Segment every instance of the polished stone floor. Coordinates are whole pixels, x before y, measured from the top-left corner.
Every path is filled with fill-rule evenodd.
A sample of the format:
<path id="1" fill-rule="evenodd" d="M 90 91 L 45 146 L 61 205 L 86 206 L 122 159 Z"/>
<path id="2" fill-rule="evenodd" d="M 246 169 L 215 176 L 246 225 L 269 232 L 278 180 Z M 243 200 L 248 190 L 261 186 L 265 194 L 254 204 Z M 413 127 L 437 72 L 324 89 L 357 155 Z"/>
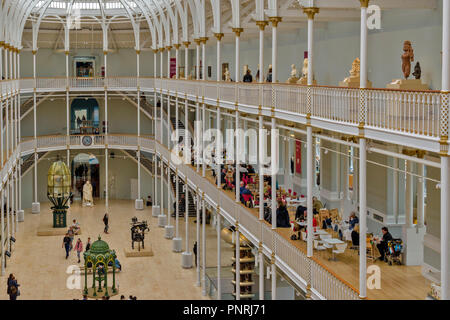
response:
<path id="1" fill-rule="evenodd" d="M 110 201 L 109 213 L 110 217 L 110 234 L 104 234 L 102 218 L 105 212 L 105 205 L 99 201 L 94 208 L 85 208 L 76 202 L 69 211 L 70 222 L 74 217 L 80 222 L 82 229 L 81 239 L 85 243 L 88 236 L 94 241 L 100 236 L 115 250 L 124 270 L 116 276 L 120 293 L 111 299 L 119 299 L 121 294 L 127 296 L 132 295 L 140 299 L 210 299 L 206 296 L 202 296 L 202 289 L 196 286 L 197 278 L 196 269 L 182 269 L 181 264 L 181 254 L 172 252 L 172 241 L 164 238 L 164 229 L 157 226 L 157 219 L 152 217 L 150 209 L 146 208 L 142 211 L 135 211 L 134 206 L 134 201 L 126 200 Z M 48 203 L 41 203 L 41 214 L 32 215 L 30 210 L 25 210 L 25 222 L 20 223 L 12 256 L 8 263 L 5 275 L 0 278 L 0 283 L 4 283 L 4 290 L 0 290 L 0 299 L 8 299 L 6 292 L 6 279 L 9 273 L 14 273 L 20 285 L 21 293 L 20 299 L 81 299 L 81 290 L 75 289 L 68 289 L 66 283 L 69 276 L 66 271 L 70 265 L 77 265 L 76 253 L 72 252 L 68 260 L 65 259 L 65 252 L 62 246 L 63 236 L 37 236 L 37 229 L 44 224 L 49 224 L 51 220 L 51 215 Z M 147 220 L 150 225 L 150 231 L 146 238 L 146 245 L 151 243 L 154 253 L 154 257 L 126 258 L 123 250 L 130 245 L 130 220 L 134 216 L 141 220 Z M 207 226 L 207 266 L 216 266 L 217 257 L 216 252 L 216 232 L 211 226 Z M 230 265 L 232 252 L 231 247 L 222 240 L 222 266 Z M 190 218 L 190 244 L 194 244 L 196 226 L 193 222 L 194 218 Z M 184 236 L 185 227 L 184 220 L 180 220 L 180 235 Z"/>

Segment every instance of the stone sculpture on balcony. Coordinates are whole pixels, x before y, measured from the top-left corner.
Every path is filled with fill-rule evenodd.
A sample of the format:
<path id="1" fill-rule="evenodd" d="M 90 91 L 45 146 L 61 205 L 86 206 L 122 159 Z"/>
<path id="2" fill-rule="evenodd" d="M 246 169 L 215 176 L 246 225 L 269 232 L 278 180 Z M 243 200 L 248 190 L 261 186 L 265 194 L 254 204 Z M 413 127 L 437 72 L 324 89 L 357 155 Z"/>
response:
<path id="1" fill-rule="evenodd" d="M 414 51 L 412 47 L 411 41 L 406 40 L 408 41 L 404 41 L 403 48 L 403 54 L 401 55 L 402 65 L 402 71 L 405 79 L 396 79 L 392 80 L 392 82 L 387 85 L 387 88 L 393 89 L 410 90 L 428 90 L 429 86 L 426 84 L 422 84 L 420 77 L 415 79 L 407 79 L 410 75 L 411 71 L 411 62 L 414 61 Z"/>
<path id="2" fill-rule="evenodd" d="M 307 85 L 308 83 L 308 72 L 309 74 L 308 67 L 309 63 L 308 58 L 305 58 L 303 62 L 302 75 L 302 76 L 297 82 L 298 84 Z M 316 80 L 313 80 L 313 84 L 316 85 Z"/>
<path id="3" fill-rule="evenodd" d="M 350 72 L 349 70 L 350 76 L 339 82 L 339 86 L 343 87 L 354 88 L 359 88 L 360 86 L 360 61 L 359 57 L 358 57 L 353 60 L 351 71 L 350 69 Z M 366 88 L 368 88 L 372 87 L 372 83 L 369 81 L 367 81 Z"/>
<path id="4" fill-rule="evenodd" d="M 287 83 L 296 84 L 299 79 L 297 75 L 297 70 L 295 64 L 292 64 L 291 67 L 291 75 L 289 79 L 288 78 Z"/>
<path id="5" fill-rule="evenodd" d="M 226 83 L 227 82 L 231 82 L 230 73 L 228 69 L 229 68 L 226 68 L 224 74 Z"/>

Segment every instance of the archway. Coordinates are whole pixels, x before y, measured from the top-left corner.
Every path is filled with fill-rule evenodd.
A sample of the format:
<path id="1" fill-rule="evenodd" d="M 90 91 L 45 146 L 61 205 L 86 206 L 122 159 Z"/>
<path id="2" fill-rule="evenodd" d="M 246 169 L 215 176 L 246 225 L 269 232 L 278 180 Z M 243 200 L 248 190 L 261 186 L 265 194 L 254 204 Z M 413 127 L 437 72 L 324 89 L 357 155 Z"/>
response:
<path id="1" fill-rule="evenodd" d="M 78 98 L 74 99 L 71 105 L 71 134 L 96 134 L 100 133 L 99 126 L 99 108 L 97 100 L 93 98 L 87 97 L 82 98 Z"/>
<path id="2" fill-rule="evenodd" d="M 74 198 L 78 200 L 82 198 L 82 190 L 84 183 L 89 179 L 91 183 L 93 188 L 93 197 L 98 199 L 100 191 L 100 179 L 99 162 L 95 155 L 91 154 L 81 153 L 76 155 L 72 161 L 71 169 L 72 179 L 72 187 Z"/>

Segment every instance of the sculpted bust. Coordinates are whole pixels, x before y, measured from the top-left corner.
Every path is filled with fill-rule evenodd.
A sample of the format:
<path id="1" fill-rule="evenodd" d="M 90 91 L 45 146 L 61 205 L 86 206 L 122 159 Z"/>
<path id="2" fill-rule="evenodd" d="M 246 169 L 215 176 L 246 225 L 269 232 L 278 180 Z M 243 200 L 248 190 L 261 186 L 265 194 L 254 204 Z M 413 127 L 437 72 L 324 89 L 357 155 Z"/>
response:
<path id="1" fill-rule="evenodd" d="M 411 66 L 411 62 L 414 61 L 414 53 L 411 42 L 409 41 L 404 41 L 403 48 L 403 53 L 401 57 L 402 61 L 402 70 L 405 78 L 406 80 L 410 76 Z"/>
<path id="2" fill-rule="evenodd" d="M 305 58 L 303 64 L 302 73 L 302 77 L 307 78 L 308 74 L 308 58 Z"/>
<path id="3" fill-rule="evenodd" d="M 291 76 L 292 78 L 297 77 L 297 70 L 295 64 L 292 64 L 291 67 Z"/>

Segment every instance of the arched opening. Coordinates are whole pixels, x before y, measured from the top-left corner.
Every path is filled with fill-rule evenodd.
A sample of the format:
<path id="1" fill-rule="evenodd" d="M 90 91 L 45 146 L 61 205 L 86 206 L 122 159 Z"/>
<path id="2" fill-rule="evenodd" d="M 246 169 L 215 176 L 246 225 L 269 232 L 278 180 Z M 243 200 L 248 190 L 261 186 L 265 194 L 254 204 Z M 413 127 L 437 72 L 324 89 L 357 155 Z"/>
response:
<path id="1" fill-rule="evenodd" d="M 93 98 L 85 97 L 83 98 L 78 98 L 74 99 L 71 105 L 71 134 L 99 134 L 99 108 L 97 100 Z"/>
<path id="2" fill-rule="evenodd" d="M 74 196 L 74 199 L 79 200 L 82 198 L 82 190 L 84 183 L 89 179 L 91 183 L 93 188 L 93 197 L 98 199 L 100 186 L 99 162 L 95 155 L 91 154 L 81 153 L 76 155 L 72 161 L 71 169 L 72 179 L 72 188 Z"/>

